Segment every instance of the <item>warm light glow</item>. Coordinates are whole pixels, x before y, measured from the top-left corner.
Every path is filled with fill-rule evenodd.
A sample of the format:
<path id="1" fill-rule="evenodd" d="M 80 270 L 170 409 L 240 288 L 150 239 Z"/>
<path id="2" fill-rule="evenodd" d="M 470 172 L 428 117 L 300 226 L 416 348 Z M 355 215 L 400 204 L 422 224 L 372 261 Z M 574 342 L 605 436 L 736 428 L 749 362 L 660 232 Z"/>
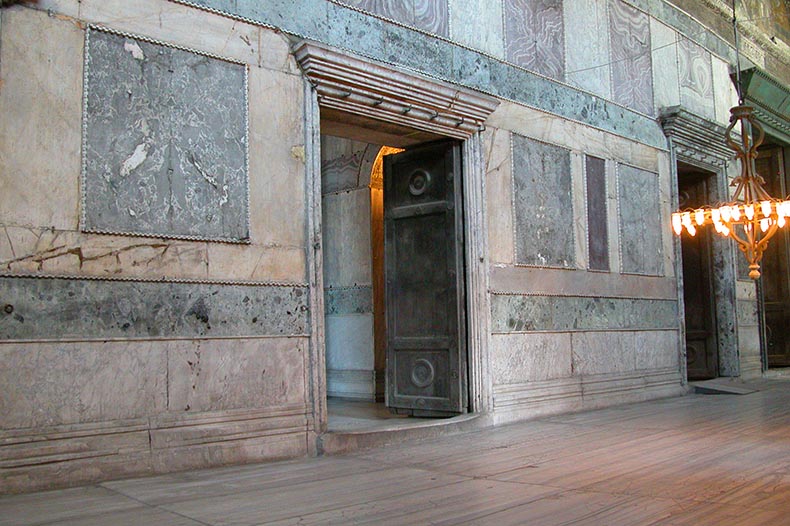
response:
<path id="1" fill-rule="evenodd" d="M 680 235 L 682 231 L 682 227 L 681 216 L 679 213 L 673 213 L 672 216 L 672 223 L 673 229 L 676 234 L 676 235 Z"/>
<path id="2" fill-rule="evenodd" d="M 676 235 L 681 235 L 684 228 L 692 237 L 696 232 L 696 227 L 712 224 L 718 234 L 732 239 L 736 242 L 748 261 L 750 270 L 749 275 L 752 279 L 760 278 L 760 263 L 769 240 L 777 231 L 790 223 L 790 199 L 779 200 L 770 197 L 764 187 L 764 180 L 754 173 L 754 160 L 765 135 L 762 128 L 753 115 L 753 108 L 746 106 L 736 106 L 730 110 L 731 114 L 730 124 L 725 133 L 726 142 L 736 153 L 736 157 L 741 163 L 742 174 L 733 180 L 732 185 L 736 188 L 731 201 L 714 207 L 704 206 L 691 210 L 679 211 L 672 214 L 672 225 Z M 736 124 L 740 124 L 740 137 L 732 135 Z"/>

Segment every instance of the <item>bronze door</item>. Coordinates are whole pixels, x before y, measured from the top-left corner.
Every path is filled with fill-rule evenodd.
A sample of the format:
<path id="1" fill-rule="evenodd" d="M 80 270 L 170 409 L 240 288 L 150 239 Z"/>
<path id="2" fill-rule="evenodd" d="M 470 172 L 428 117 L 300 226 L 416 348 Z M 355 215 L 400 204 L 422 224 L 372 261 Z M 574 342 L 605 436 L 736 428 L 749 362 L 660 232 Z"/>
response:
<path id="1" fill-rule="evenodd" d="M 700 228 L 694 237 L 684 233 L 681 239 L 686 338 L 687 374 L 689 380 L 700 380 L 718 377 L 718 358 L 717 341 L 715 333 L 715 311 L 713 307 L 713 293 L 711 267 L 712 259 L 710 236 L 709 230 Z M 680 189 L 681 209 L 696 208 L 707 202 L 707 184 L 705 179 L 695 178 L 690 182 L 681 181 Z"/>
<path id="2" fill-rule="evenodd" d="M 457 142 L 442 142 L 421 146 L 384 158 L 385 285 L 387 330 L 386 405 L 398 412 L 424 416 L 440 416 L 466 412 L 467 404 L 466 375 L 466 331 L 464 301 L 463 218 L 460 149 Z"/>
<path id="3" fill-rule="evenodd" d="M 771 240 L 764 254 L 762 264 L 762 282 L 763 288 L 766 343 L 769 367 L 790 367 L 790 339 L 787 334 L 790 323 L 790 267 L 787 262 L 790 258 L 790 243 L 788 243 L 788 232 L 786 228 L 780 230 Z M 761 148 L 756 164 L 757 173 L 764 177 L 769 194 L 776 197 L 787 196 L 788 188 L 783 151 L 780 147 Z"/>

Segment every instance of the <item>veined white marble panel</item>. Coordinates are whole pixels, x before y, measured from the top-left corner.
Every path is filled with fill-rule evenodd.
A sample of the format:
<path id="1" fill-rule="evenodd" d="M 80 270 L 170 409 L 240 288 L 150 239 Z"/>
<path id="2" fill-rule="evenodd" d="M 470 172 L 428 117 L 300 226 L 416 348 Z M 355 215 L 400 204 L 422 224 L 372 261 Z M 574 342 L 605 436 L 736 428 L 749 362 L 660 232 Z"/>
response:
<path id="1" fill-rule="evenodd" d="M 681 36 L 678 47 L 678 69 L 679 73 L 681 102 L 684 107 L 695 113 L 713 119 L 715 114 L 711 61 L 711 53 L 699 45 L 687 38 Z"/>
<path id="2" fill-rule="evenodd" d="M 725 126 L 729 125 L 730 113 L 730 108 L 738 105 L 738 97 L 737 92 L 729 74 L 729 65 L 724 61 L 715 56 L 711 56 L 712 67 L 713 91 L 715 110 L 715 120 Z"/>
<path id="3" fill-rule="evenodd" d="M 611 58 L 609 46 L 609 30 L 607 14 L 607 2 L 603 0 L 564 0 L 563 9 L 565 30 L 566 82 L 573 85 L 608 99 L 611 98 L 610 62 Z"/>
<path id="4" fill-rule="evenodd" d="M 635 366 L 636 370 L 651 370 L 668 368 L 679 369 L 679 333 L 676 331 L 644 331 L 634 333 L 635 350 Z"/>
<path id="5" fill-rule="evenodd" d="M 70 21 L 50 17 L 43 11 L 19 8 L 3 10 L 3 30 L 0 36 L 0 86 L 0 175 L 0 223 L 76 230 L 78 222 L 81 136 L 83 31 Z M 47 35 L 40 39 L 34 35 Z"/>
<path id="6" fill-rule="evenodd" d="M 253 243 L 293 246 L 305 246 L 305 186 L 303 88 L 302 81 L 299 77 L 259 68 L 249 68 L 249 90 L 250 112 L 249 132 L 250 142 L 250 236 Z"/>
<path id="7" fill-rule="evenodd" d="M 324 286 L 339 287 L 361 285 L 370 285 L 372 281 L 371 244 L 370 237 L 370 190 L 366 188 L 324 196 L 322 200 L 324 246 Z"/>
<path id="8" fill-rule="evenodd" d="M 669 107 L 680 105 L 680 84 L 678 70 L 677 43 L 678 35 L 676 31 L 651 17 L 650 23 L 653 75 L 653 86 L 656 108 Z"/>
<path id="9" fill-rule="evenodd" d="M 751 279 L 748 281 L 736 281 L 736 299 L 741 300 L 751 300 L 756 301 L 757 297 L 756 288 L 756 283 Z M 739 252 L 738 256 L 743 257 Z"/>
<path id="10" fill-rule="evenodd" d="M 514 260 L 514 244 L 512 188 L 510 135 L 508 131 L 488 128 L 482 135 L 486 169 L 486 192 L 489 240 L 488 241 L 490 262 L 512 264 Z"/>
<path id="11" fill-rule="evenodd" d="M 657 171 L 657 155 L 660 150 L 572 121 L 508 101 L 502 101 L 486 122 L 488 126 L 514 132 L 540 141 L 547 142 L 607 159 L 611 159 L 633 165 L 649 171 Z"/>
<path id="12" fill-rule="evenodd" d="M 160 342 L 83 342 L 79 343 L 9 343 L 0 345 L 0 422 L 1 429 L 10 429 L 137 418 L 166 411 L 167 393 L 166 346 Z"/>
<path id="13" fill-rule="evenodd" d="M 348 315 L 334 315 L 326 316 L 326 363 L 328 369 L 341 370 L 374 370 L 373 314 L 350 314 Z"/>
<path id="14" fill-rule="evenodd" d="M 569 377 L 573 374 L 571 352 L 571 337 L 569 333 L 549 333 L 545 334 L 500 334 L 492 335 L 491 360 L 492 380 L 495 385 L 512 384 Z"/>
<path id="15" fill-rule="evenodd" d="M 321 135 L 321 164 L 322 194 L 344 190 L 369 186 L 372 167 L 379 150 L 380 146 L 358 141 L 326 135 Z"/>
<path id="16" fill-rule="evenodd" d="M 167 372 L 169 380 L 168 410 L 178 412 L 188 411 L 197 412 L 305 404 L 305 360 L 307 344 L 307 338 L 263 338 L 263 339 L 183 341 L 172 341 L 167 343 Z"/>
<path id="17" fill-rule="evenodd" d="M 502 7 L 501 2 L 492 2 L 488 0 L 449 0 L 451 39 L 470 47 L 487 53 L 500 59 L 504 59 L 504 37 Z"/>
<path id="18" fill-rule="evenodd" d="M 208 278 L 212 279 L 236 279 L 258 281 L 279 281 L 303 283 L 307 281 L 306 272 L 306 256 L 304 247 L 264 246 L 255 244 L 246 246 L 212 243 L 207 243 Z"/>
<path id="19" fill-rule="evenodd" d="M 611 373 L 623 373 L 635 370 L 635 341 L 633 332 L 578 332 L 571 335 L 573 358 L 573 374 L 585 375 Z"/>
<path id="20" fill-rule="evenodd" d="M 621 241 L 620 237 L 619 220 L 618 193 L 617 168 L 617 162 L 612 160 L 606 160 L 605 165 L 606 174 L 607 202 L 607 212 L 609 243 L 609 261 L 610 269 L 617 269 L 621 268 L 620 246 Z"/>

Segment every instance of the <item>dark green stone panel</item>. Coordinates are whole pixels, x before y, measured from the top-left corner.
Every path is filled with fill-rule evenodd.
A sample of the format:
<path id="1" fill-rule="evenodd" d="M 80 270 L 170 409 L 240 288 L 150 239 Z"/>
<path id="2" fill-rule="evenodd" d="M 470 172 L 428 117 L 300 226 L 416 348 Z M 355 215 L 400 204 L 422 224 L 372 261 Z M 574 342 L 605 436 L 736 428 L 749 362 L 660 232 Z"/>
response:
<path id="1" fill-rule="evenodd" d="M 309 331 L 308 292 L 305 287 L 202 284 L 188 283 L 1 277 L 0 282 L 0 340 L 74 338 L 79 339 L 173 337 L 205 337 L 303 335 Z"/>

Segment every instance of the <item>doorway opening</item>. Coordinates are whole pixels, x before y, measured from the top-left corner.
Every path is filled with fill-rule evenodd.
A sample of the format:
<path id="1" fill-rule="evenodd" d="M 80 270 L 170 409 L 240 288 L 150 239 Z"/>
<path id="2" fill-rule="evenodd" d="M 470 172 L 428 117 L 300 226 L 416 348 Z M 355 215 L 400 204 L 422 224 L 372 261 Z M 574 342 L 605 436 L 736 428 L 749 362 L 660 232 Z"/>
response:
<path id="1" fill-rule="evenodd" d="M 689 381 L 706 380 L 718 377 L 718 349 L 713 267 L 713 248 L 710 231 L 701 228 L 694 237 L 684 233 L 681 239 L 681 247 L 683 286 L 683 297 L 685 309 L 685 339 L 687 376 Z M 716 174 L 682 162 L 677 162 L 679 209 L 697 208 L 715 199 Z"/>
<path id="2" fill-rule="evenodd" d="M 790 324 L 790 234 L 787 229 L 781 229 L 772 239 L 768 248 L 763 256 L 762 267 L 761 308 L 762 314 L 764 355 L 767 360 L 767 368 L 777 369 L 781 368 L 790 370 L 790 335 L 787 330 Z M 771 196 L 786 197 L 790 191 L 790 160 L 784 147 L 769 138 L 760 149 L 756 164 L 756 171 L 766 180 L 765 188 Z"/>
<path id="3" fill-rule="evenodd" d="M 331 111 L 321 111 L 321 161 L 323 264 L 328 431 L 341 431 L 409 426 L 424 418 L 451 417 L 468 411 L 466 339 L 466 323 L 461 152 L 460 141 L 447 141 L 440 136 Z"/>

